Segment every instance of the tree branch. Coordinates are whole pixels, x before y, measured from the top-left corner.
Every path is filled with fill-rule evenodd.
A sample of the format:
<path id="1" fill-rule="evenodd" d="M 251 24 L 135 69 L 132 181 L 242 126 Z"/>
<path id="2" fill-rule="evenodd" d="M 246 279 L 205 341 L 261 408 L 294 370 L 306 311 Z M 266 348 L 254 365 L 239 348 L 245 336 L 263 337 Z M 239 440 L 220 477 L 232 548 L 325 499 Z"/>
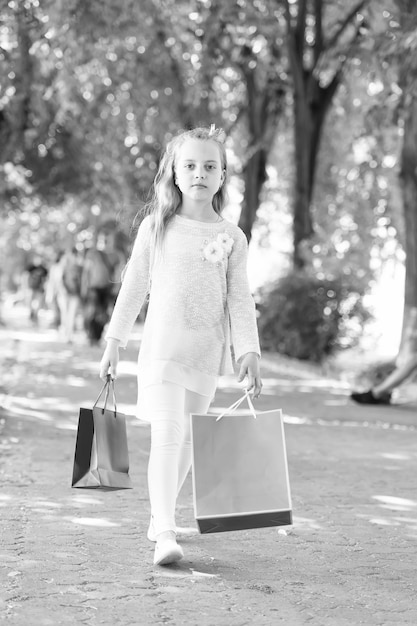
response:
<path id="1" fill-rule="evenodd" d="M 290 9 L 289 4 L 289 0 L 284 0 L 285 18 L 287 24 L 287 28 L 288 32 L 292 31 L 292 21 Z"/>
<path id="2" fill-rule="evenodd" d="M 324 48 L 323 29 L 323 24 L 322 20 L 323 16 L 323 5 L 322 0 L 314 0 L 315 24 L 315 38 L 313 50 L 313 57 L 314 61 L 313 66 L 316 66 L 322 53 Z"/>
<path id="3" fill-rule="evenodd" d="M 296 28 L 296 37 L 299 42 L 304 42 L 305 31 L 306 23 L 307 0 L 298 0 L 298 8 Z"/>
<path id="4" fill-rule="evenodd" d="M 181 123 L 184 125 L 192 125 L 192 123 L 186 103 L 187 96 L 186 83 L 184 79 L 181 66 L 174 54 L 167 48 L 166 44 L 168 25 L 169 23 L 162 12 L 158 13 L 156 3 L 152 2 L 153 9 L 152 16 L 156 27 L 154 32 L 157 41 L 161 48 L 167 54 L 172 74 L 177 84 L 178 92 L 181 94 L 179 111 L 181 119 Z"/>
<path id="5" fill-rule="evenodd" d="M 285 18 L 287 25 L 287 33 L 294 41 L 294 49 L 299 57 L 302 59 L 303 55 L 305 39 L 306 13 L 307 7 L 307 0 L 299 0 L 298 11 L 295 25 L 293 24 L 293 20 L 291 14 L 289 0 L 284 0 L 285 12 Z"/>
<path id="6" fill-rule="evenodd" d="M 357 4 L 346 16 L 334 34 L 326 43 L 323 49 L 329 49 L 333 47 L 337 42 L 349 24 L 353 19 L 358 12 L 362 9 L 362 7 L 368 4 L 369 0 L 360 0 Z"/>

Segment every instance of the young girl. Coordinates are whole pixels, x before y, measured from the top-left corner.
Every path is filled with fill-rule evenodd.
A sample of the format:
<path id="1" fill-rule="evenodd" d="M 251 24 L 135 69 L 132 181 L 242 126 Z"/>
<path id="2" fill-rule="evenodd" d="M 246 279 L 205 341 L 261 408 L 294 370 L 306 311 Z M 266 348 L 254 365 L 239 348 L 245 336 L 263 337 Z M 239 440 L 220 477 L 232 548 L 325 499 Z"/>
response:
<path id="1" fill-rule="evenodd" d="M 212 125 L 210 129 L 199 128 L 181 133 L 168 144 L 154 182 L 152 199 L 139 229 L 106 336 L 107 344 L 100 366 L 100 377 L 116 376 L 120 347 L 125 347 L 131 330 L 149 290 L 149 303 L 138 361 L 138 405 L 140 416 L 151 422 L 151 447 L 148 470 L 148 484 L 151 507 L 151 520 L 147 538 L 156 542 L 154 564 L 165 565 L 183 559 L 183 551 L 176 541 L 175 507 L 177 496 L 191 467 L 190 414 L 207 412 L 215 392 L 219 375 L 233 372 L 230 342 L 239 368 L 238 382 L 247 377 L 247 387 L 256 399 L 261 392 L 260 353 L 254 303 L 247 280 L 247 241 L 242 229 L 220 217 L 224 205 L 227 168 L 223 132 Z"/>

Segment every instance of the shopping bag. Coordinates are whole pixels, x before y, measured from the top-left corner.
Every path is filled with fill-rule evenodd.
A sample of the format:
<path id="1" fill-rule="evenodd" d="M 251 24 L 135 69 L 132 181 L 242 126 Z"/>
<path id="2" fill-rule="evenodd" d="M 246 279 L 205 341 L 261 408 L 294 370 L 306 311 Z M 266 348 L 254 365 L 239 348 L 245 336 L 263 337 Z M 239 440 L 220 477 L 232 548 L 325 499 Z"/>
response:
<path id="1" fill-rule="evenodd" d="M 121 489 L 132 488 L 131 480 L 129 476 L 129 462 L 125 416 L 117 411 L 114 384 L 109 375 L 107 380 L 92 408 L 80 408 L 73 469 L 72 487 L 81 488 L 96 488 Z M 113 401 L 113 410 L 107 408 L 110 387 L 112 389 Z M 105 391 L 104 407 L 96 406 Z"/>
<path id="2" fill-rule="evenodd" d="M 194 513 L 200 533 L 207 533 L 286 525 L 292 525 L 292 512 L 283 422 L 281 410 L 256 411 L 247 390 L 246 394 L 219 416 L 211 414 L 191 414 Z M 235 412 L 246 398 L 249 405 L 249 413 Z"/>

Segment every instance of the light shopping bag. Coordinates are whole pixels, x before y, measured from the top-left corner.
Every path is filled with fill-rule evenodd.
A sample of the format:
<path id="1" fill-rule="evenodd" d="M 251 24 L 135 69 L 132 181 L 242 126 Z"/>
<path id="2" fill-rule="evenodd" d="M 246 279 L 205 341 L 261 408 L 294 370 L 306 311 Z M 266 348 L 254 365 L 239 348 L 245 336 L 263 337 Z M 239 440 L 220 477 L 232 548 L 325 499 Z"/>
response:
<path id="1" fill-rule="evenodd" d="M 114 384 L 109 375 L 107 380 L 92 408 L 80 408 L 74 459 L 72 483 L 72 487 L 81 488 L 96 488 L 119 489 L 132 488 L 131 480 L 129 474 L 129 461 L 126 426 L 125 416 L 117 411 Z M 107 405 L 110 387 L 112 391 L 114 408 L 108 410 Z M 105 391 L 104 407 L 96 406 Z"/>
<path id="2" fill-rule="evenodd" d="M 219 416 L 211 414 L 191 414 L 194 513 L 200 533 L 207 533 L 286 525 L 292 525 L 292 512 L 282 410 L 256 411 L 247 390 L 244 395 Z M 249 405 L 249 412 L 235 412 L 246 398 Z"/>

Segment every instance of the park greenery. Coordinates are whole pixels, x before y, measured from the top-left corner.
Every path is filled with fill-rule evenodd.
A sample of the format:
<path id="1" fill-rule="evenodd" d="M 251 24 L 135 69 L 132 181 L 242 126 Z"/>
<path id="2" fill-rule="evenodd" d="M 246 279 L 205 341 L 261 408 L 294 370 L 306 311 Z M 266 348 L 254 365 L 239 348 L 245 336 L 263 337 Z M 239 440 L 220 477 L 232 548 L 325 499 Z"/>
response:
<path id="1" fill-rule="evenodd" d="M 51 259 L 56 250 L 74 241 L 81 247 L 90 245 L 100 222 L 116 218 L 119 229 L 128 234 L 134 217 L 145 201 L 164 145 L 179 129 L 214 123 L 227 131 L 231 170 L 229 180 L 231 204 L 238 206 L 237 218 L 249 241 L 273 250 L 283 259 L 281 271 L 259 294 L 264 346 L 318 361 L 337 346 L 352 345 L 368 315 L 361 299 L 371 288 L 386 260 L 394 258 L 406 265 L 404 342 L 413 336 L 417 306 L 417 9 L 415 0 L 135 0 L 0 0 L 0 262 L 8 286 L 15 284 L 28 257 L 35 252 Z M 303 320 L 311 320 L 310 336 L 316 336 L 315 345 L 305 352 L 299 350 Z M 303 316 L 293 316 L 303 292 L 311 295 L 303 301 Z"/>

